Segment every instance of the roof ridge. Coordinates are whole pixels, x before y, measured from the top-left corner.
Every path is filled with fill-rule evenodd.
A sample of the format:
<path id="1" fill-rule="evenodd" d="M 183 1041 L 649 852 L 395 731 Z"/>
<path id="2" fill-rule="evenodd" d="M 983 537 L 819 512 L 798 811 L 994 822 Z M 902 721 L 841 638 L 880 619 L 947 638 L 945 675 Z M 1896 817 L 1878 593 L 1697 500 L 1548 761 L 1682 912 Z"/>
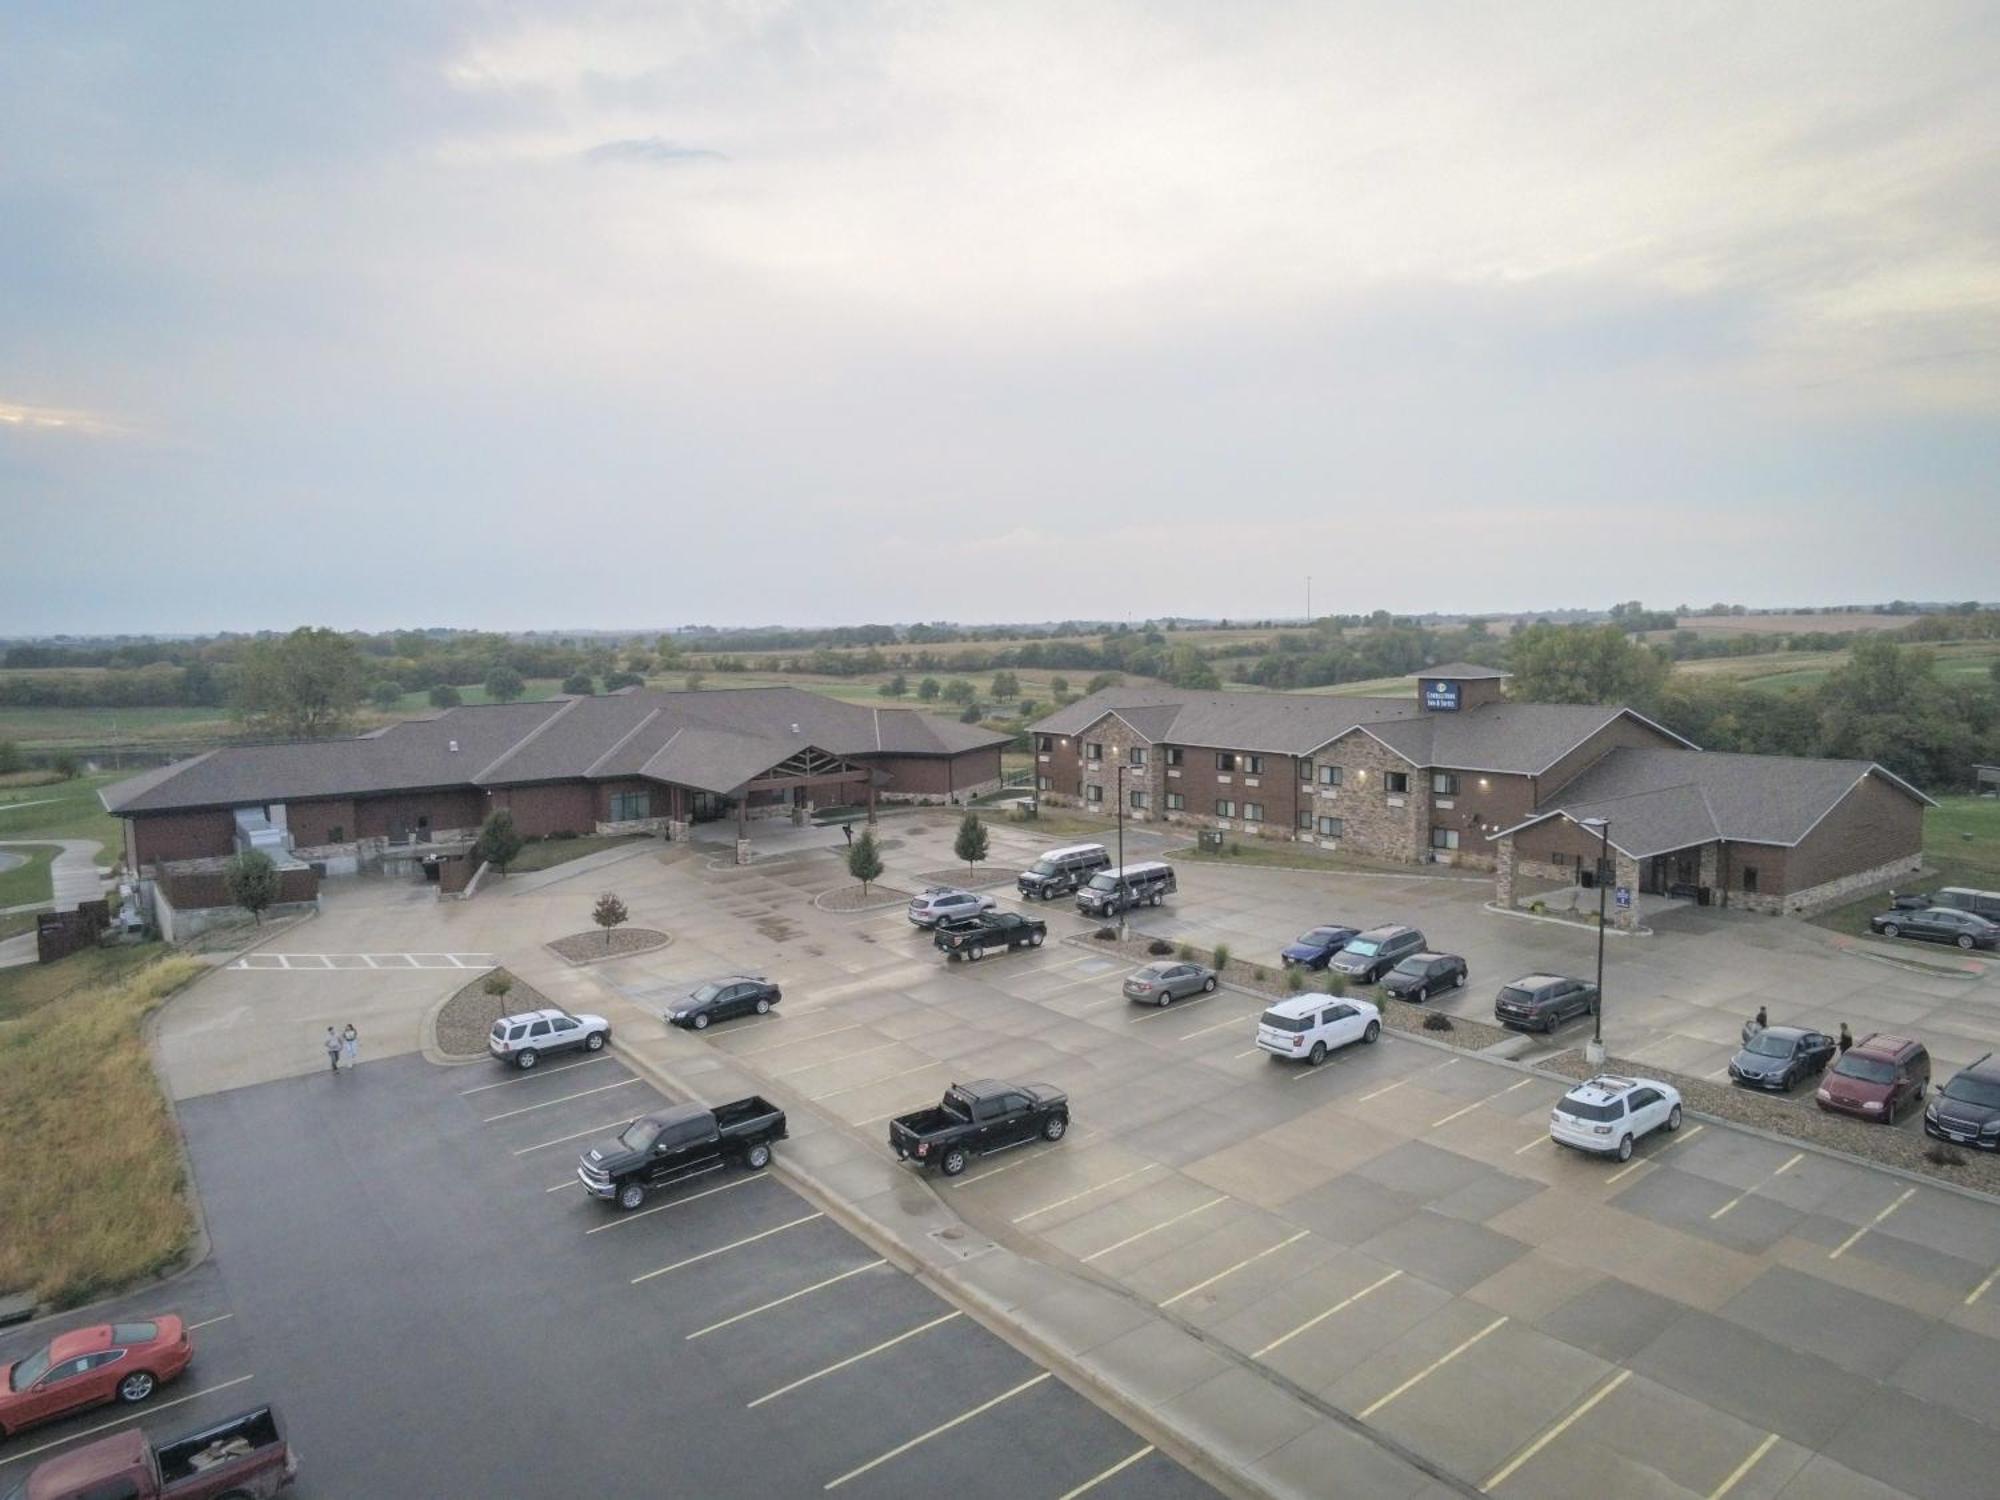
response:
<path id="1" fill-rule="evenodd" d="M 663 712 L 663 707 L 655 707 L 622 736 L 608 749 L 584 769 L 583 776 L 589 777 L 595 774 L 599 767 L 607 761 L 627 744 L 643 729 Z"/>
<path id="2" fill-rule="evenodd" d="M 683 725 L 676 727 L 666 740 L 647 759 L 640 767 L 638 774 L 642 776 L 650 776 L 653 765 L 667 751 L 689 726 Z"/>
<path id="3" fill-rule="evenodd" d="M 539 723 L 519 740 L 505 750 L 486 766 L 474 773 L 470 783 L 476 785 L 482 782 L 500 766 L 586 700 L 580 697 L 570 699 L 565 705 Z"/>

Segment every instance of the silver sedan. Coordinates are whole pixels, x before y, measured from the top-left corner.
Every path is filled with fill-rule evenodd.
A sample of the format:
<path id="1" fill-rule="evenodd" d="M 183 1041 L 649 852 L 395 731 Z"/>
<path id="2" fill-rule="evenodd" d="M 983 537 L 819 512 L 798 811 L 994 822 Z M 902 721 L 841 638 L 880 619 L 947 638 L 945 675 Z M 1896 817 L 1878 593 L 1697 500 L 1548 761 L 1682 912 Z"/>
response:
<path id="1" fill-rule="evenodd" d="M 1217 975 L 1213 969 L 1192 962 L 1164 961 L 1145 966 L 1127 977 L 1123 985 L 1124 994 L 1135 1003 L 1147 1003 L 1164 1006 L 1173 1000 L 1197 993 L 1213 992 L 1217 986 Z"/>

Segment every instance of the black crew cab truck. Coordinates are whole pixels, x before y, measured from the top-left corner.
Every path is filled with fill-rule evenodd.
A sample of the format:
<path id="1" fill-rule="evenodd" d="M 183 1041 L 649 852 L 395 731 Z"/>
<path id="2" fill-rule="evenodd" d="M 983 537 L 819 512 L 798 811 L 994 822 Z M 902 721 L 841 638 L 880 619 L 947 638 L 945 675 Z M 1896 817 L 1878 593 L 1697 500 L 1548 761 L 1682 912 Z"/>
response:
<path id="1" fill-rule="evenodd" d="M 752 1170 L 762 1170 L 771 1160 L 771 1144 L 788 1136 L 784 1112 L 758 1095 L 712 1108 L 696 1103 L 682 1104 L 636 1118 L 618 1135 L 597 1142 L 580 1155 L 577 1175 L 588 1193 L 628 1211 L 640 1207 L 650 1190 L 726 1168 L 733 1160 Z"/>
<path id="2" fill-rule="evenodd" d="M 889 1142 L 899 1160 L 914 1160 L 921 1166 L 935 1165 L 947 1177 L 961 1174 L 972 1156 L 1005 1149 L 1037 1139 L 1057 1141 L 1068 1131 L 1069 1107 L 1066 1093 L 1042 1082 L 1021 1084 L 986 1079 L 949 1086 L 938 1106 L 897 1117 L 890 1123 Z"/>
<path id="3" fill-rule="evenodd" d="M 951 960 L 978 961 L 989 950 L 1040 946 L 1046 938 L 1047 922 L 1011 912 L 987 911 L 940 923 L 934 933 L 933 944 Z"/>

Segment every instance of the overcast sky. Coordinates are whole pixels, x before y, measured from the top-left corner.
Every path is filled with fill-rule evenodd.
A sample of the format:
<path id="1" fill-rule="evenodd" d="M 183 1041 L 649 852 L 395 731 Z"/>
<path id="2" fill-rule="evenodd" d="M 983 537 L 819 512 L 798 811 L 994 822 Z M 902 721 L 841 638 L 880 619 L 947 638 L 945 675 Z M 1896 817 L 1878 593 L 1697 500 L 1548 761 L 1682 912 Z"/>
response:
<path id="1" fill-rule="evenodd" d="M 13 4 L 0 27 L 0 633 L 445 624 L 508 627 L 1299 613 L 1308 572 L 1319 612 L 2000 596 L 2000 13 L 1991 4 L 1575 5 L 924 3 L 477 6 Z"/>

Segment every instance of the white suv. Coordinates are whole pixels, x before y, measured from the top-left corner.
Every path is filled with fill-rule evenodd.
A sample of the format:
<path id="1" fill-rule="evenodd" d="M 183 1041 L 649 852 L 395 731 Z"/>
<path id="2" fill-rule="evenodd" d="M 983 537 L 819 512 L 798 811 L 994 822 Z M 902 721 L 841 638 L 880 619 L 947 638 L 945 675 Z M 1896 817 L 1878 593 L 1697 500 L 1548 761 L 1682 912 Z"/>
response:
<path id="1" fill-rule="evenodd" d="M 544 1054 L 576 1049 L 599 1052 L 610 1039 L 611 1027 L 604 1017 L 589 1014 L 577 1015 L 552 1008 L 500 1018 L 495 1022 L 489 1035 L 489 1053 L 496 1059 L 523 1069 L 532 1069 Z"/>
<path id="2" fill-rule="evenodd" d="M 1380 1010 L 1368 1001 L 1323 995 L 1288 998 L 1275 1004 L 1260 1017 L 1256 1038 L 1257 1046 L 1275 1058 L 1303 1059 L 1316 1066 L 1324 1062 L 1329 1051 L 1355 1042 L 1374 1043 L 1381 1033 Z"/>
<path id="3" fill-rule="evenodd" d="M 942 921 L 975 914 L 996 908 L 995 898 L 950 887 L 930 887 L 910 901 L 908 909 L 908 921 L 920 928 L 932 928 Z"/>
<path id="4" fill-rule="evenodd" d="M 1574 1086 L 1553 1108 L 1549 1132 L 1556 1143 L 1626 1161 L 1631 1157 L 1636 1139 L 1659 1127 L 1676 1132 L 1682 1123 L 1682 1098 L 1673 1086 L 1658 1080 L 1604 1075 Z"/>

